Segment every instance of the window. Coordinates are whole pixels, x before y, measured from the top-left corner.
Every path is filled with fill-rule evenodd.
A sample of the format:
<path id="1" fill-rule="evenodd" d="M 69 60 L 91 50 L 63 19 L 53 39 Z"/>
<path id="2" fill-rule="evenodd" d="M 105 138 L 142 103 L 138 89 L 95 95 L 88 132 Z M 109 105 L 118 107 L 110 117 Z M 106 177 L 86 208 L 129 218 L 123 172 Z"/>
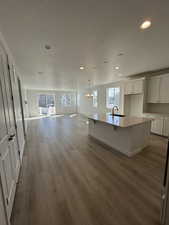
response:
<path id="1" fill-rule="evenodd" d="M 55 97 L 54 95 L 50 95 L 40 94 L 39 97 L 39 101 L 38 103 L 40 115 L 50 115 L 55 114 Z"/>
<path id="2" fill-rule="evenodd" d="M 40 95 L 39 98 L 39 107 L 47 107 L 46 100 L 46 95 Z"/>
<path id="3" fill-rule="evenodd" d="M 97 90 L 94 90 L 93 93 L 93 107 L 97 107 L 98 106 L 97 99 Z"/>
<path id="4" fill-rule="evenodd" d="M 106 95 L 107 93 L 107 97 L 106 102 L 107 108 L 114 108 L 112 107 L 116 105 L 119 106 L 120 102 L 120 89 L 119 87 L 116 87 L 112 88 L 107 88 L 106 92 L 107 91 Z"/>
<path id="5" fill-rule="evenodd" d="M 62 94 L 61 100 L 61 104 L 64 106 L 71 106 L 72 104 L 72 99 L 70 94 L 64 94 L 63 96 Z"/>
<path id="6" fill-rule="evenodd" d="M 53 108 L 54 104 L 54 96 L 52 95 L 40 95 L 39 98 L 39 107 L 43 107 L 46 108 L 52 106 Z"/>

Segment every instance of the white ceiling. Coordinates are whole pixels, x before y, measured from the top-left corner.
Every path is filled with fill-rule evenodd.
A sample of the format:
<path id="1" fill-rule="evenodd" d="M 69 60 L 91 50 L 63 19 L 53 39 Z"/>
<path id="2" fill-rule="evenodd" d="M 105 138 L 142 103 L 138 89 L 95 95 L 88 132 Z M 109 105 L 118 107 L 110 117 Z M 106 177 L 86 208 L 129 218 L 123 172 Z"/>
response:
<path id="1" fill-rule="evenodd" d="M 82 87 L 87 84 L 87 80 L 90 78 L 93 84 L 99 84 L 111 82 L 119 79 L 118 73 L 126 76 L 146 71 L 169 67 L 169 1 L 149 0 L 72 0 L 6 0 L 1 2 L 0 13 L 0 30 L 3 34 L 13 55 L 17 65 L 24 78 L 24 84 L 27 88 L 50 89 L 70 89 L 78 87 Z M 152 20 L 152 28 L 143 31 L 138 28 L 143 20 L 149 18 Z M 52 49 L 48 51 L 44 49 L 45 44 L 51 45 Z M 80 65 L 84 65 L 86 69 L 82 71 L 79 70 Z M 119 66 L 121 70 L 117 71 L 112 66 Z M 124 53 L 124 56 L 118 56 L 119 53 Z M 43 74 L 38 74 L 38 72 L 43 72 Z"/>

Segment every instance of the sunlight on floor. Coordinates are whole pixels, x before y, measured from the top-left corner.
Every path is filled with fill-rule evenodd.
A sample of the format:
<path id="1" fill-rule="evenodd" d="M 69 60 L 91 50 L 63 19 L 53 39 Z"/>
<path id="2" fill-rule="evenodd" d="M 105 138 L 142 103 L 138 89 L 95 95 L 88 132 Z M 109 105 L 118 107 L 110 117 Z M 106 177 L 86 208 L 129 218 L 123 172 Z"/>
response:
<path id="1" fill-rule="evenodd" d="M 72 118 L 77 116 L 77 114 L 70 114 L 72 115 L 68 116 Z"/>
<path id="2" fill-rule="evenodd" d="M 33 120 L 45 118 L 52 117 L 50 118 L 61 117 L 65 116 L 63 115 L 42 115 L 44 116 L 33 117 L 25 118 L 25 120 Z"/>

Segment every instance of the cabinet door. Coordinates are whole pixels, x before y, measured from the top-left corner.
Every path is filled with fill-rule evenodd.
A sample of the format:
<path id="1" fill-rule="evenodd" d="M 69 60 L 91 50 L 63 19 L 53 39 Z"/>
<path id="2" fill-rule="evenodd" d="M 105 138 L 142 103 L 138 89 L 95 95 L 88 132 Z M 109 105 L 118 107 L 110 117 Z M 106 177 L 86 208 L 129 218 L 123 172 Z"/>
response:
<path id="1" fill-rule="evenodd" d="M 151 129 L 151 132 L 156 134 L 163 135 L 163 118 L 159 118 L 152 121 Z"/>
<path id="2" fill-rule="evenodd" d="M 149 103 L 158 103 L 160 99 L 159 100 L 160 96 L 160 77 L 154 77 L 148 80 L 148 86 L 147 90 L 148 94 L 148 99 L 147 99 Z"/>
<path id="3" fill-rule="evenodd" d="M 133 83 L 133 93 L 136 94 L 141 94 L 143 91 L 143 80 L 135 80 Z"/>
<path id="4" fill-rule="evenodd" d="M 127 82 L 125 84 L 125 93 L 126 95 L 131 94 L 132 94 L 133 90 L 133 82 L 131 81 Z"/>
<path id="5" fill-rule="evenodd" d="M 169 103 L 169 75 L 166 75 L 161 77 L 160 88 L 160 103 Z"/>
<path id="6" fill-rule="evenodd" d="M 167 116 L 165 119 L 164 117 L 163 126 L 163 135 L 168 137 L 169 135 L 169 119 Z"/>

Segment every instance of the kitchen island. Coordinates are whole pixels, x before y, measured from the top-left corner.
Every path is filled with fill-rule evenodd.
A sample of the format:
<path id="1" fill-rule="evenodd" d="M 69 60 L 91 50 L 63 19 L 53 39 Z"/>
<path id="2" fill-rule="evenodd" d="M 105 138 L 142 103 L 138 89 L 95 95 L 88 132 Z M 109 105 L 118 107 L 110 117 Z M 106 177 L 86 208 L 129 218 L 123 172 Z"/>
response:
<path id="1" fill-rule="evenodd" d="M 138 117 L 118 116 L 114 116 L 109 113 L 106 114 L 93 114 L 88 116 L 89 124 L 89 136 L 90 136 L 102 143 L 130 157 L 134 155 L 139 152 L 147 146 L 148 146 L 150 134 L 151 124 L 151 119 L 147 118 Z"/>

